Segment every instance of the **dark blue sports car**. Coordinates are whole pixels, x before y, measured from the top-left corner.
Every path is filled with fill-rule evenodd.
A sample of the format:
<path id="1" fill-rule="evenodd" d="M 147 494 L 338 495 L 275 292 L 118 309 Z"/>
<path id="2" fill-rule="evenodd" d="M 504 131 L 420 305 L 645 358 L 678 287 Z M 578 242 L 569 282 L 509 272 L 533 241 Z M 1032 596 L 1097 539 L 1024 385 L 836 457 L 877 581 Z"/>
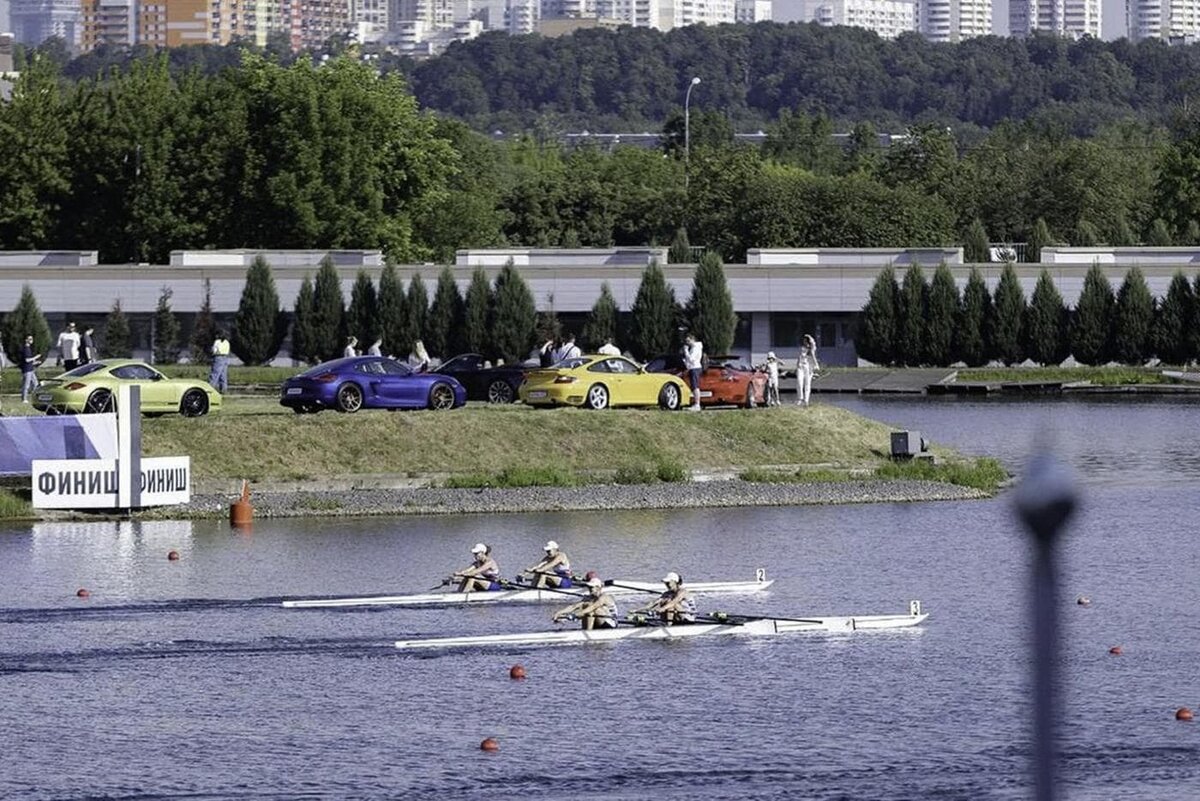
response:
<path id="1" fill-rule="evenodd" d="M 406 365 L 386 357 L 365 356 L 330 360 L 284 382 L 281 392 L 280 404 L 300 414 L 313 413 L 329 408 L 350 413 L 366 408 L 449 410 L 466 404 L 466 390 L 455 378 L 440 374 L 415 372 Z"/>

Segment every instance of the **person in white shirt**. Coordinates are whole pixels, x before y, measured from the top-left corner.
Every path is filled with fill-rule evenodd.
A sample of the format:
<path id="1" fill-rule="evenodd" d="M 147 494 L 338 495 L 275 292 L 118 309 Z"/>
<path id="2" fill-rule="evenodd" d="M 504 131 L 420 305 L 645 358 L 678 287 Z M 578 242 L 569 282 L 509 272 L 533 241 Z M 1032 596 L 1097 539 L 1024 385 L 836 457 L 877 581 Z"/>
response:
<path id="1" fill-rule="evenodd" d="M 431 359 L 421 339 L 414 341 L 413 349 L 408 358 L 408 365 L 416 372 L 423 372 L 429 369 Z"/>
<path id="2" fill-rule="evenodd" d="M 382 342 L 381 338 L 377 338 L 372 345 L 368 348 L 367 355 L 377 357 L 382 356 L 382 352 L 381 348 Z"/>
<path id="3" fill-rule="evenodd" d="M 556 355 L 555 359 L 555 363 L 561 362 L 567 359 L 577 358 L 583 354 L 575 342 L 575 336 L 569 333 L 566 339 Z"/>
<path id="4" fill-rule="evenodd" d="M 816 343 L 811 335 L 805 334 L 803 340 L 797 360 L 797 405 L 809 406 L 812 379 L 819 367 L 816 354 Z"/>
<path id="5" fill-rule="evenodd" d="M 557 623 L 565 619 L 579 620 L 583 630 L 618 628 L 618 611 L 616 603 L 610 595 L 604 591 L 604 582 L 598 578 L 591 578 L 586 583 L 588 594 L 583 600 L 571 606 L 561 609 L 554 614 L 553 621 Z"/>
<path id="6" fill-rule="evenodd" d="M 69 370 L 73 369 L 79 365 L 79 360 L 81 340 L 74 323 L 69 322 L 66 330 L 61 332 L 57 341 L 57 345 L 64 369 Z"/>
<path id="7" fill-rule="evenodd" d="M 359 354 L 356 348 L 358 342 L 356 337 L 351 336 L 347 338 L 347 343 L 344 349 L 343 356 L 345 358 L 352 358 L 358 356 Z"/>
<path id="8" fill-rule="evenodd" d="M 212 367 L 210 371 L 209 384 L 223 394 L 228 390 L 228 375 L 229 357 L 231 346 L 224 332 L 218 332 L 211 347 L 211 353 L 213 357 Z"/>
<path id="9" fill-rule="evenodd" d="M 691 409 L 698 412 L 701 408 L 700 403 L 700 382 L 703 366 L 703 343 L 698 340 L 694 334 L 689 333 L 686 337 L 683 352 L 684 367 L 688 374 L 688 380 L 692 393 L 692 402 Z"/>
<path id="10" fill-rule="evenodd" d="M 780 374 L 779 367 L 779 363 L 775 353 L 772 351 L 767 354 L 766 370 L 767 379 L 766 406 L 777 406 L 781 405 L 779 389 Z"/>
<path id="11" fill-rule="evenodd" d="M 598 349 L 598 353 L 607 356 L 617 356 L 621 355 L 620 350 L 614 345 L 612 336 L 605 339 L 604 344 Z"/>

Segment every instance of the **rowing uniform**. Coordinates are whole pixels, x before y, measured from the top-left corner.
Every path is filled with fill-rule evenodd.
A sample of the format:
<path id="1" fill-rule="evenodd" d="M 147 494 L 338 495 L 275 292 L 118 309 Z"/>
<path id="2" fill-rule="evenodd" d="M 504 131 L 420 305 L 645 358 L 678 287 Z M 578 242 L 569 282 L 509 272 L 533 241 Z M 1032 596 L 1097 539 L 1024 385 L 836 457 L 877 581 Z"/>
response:
<path id="1" fill-rule="evenodd" d="M 689 594 L 684 597 L 680 606 L 675 609 L 675 623 L 693 623 L 696 621 L 697 609 L 694 596 Z M 678 593 L 684 590 L 680 588 L 676 590 L 668 590 L 662 593 L 659 600 L 664 603 L 674 600 Z"/>
<path id="2" fill-rule="evenodd" d="M 554 575 L 559 579 L 558 588 L 564 589 L 573 587 L 573 575 L 571 569 L 569 560 L 565 554 L 561 554 L 563 560 L 553 568 Z"/>
<path id="3" fill-rule="evenodd" d="M 618 609 L 615 601 L 612 596 L 606 593 L 601 595 L 598 600 L 601 602 L 600 608 L 596 610 L 592 617 L 594 617 L 593 628 L 618 628 Z"/>
<path id="4" fill-rule="evenodd" d="M 499 582 L 500 574 L 498 566 L 494 559 L 489 557 L 480 567 L 475 577 L 489 580 L 488 591 L 496 591 L 504 589 Z"/>

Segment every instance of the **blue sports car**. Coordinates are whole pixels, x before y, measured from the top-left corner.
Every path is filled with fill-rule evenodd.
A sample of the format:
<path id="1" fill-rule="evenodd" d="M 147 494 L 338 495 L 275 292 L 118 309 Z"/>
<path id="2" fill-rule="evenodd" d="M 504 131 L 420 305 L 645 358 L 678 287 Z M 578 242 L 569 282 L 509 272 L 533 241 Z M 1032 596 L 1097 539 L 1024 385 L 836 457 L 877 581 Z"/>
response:
<path id="1" fill-rule="evenodd" d="M 419 409 L 446 410 L 463 406 L 466 401 L 466 389 L 451 376 L 431 373 L 415 372 L 406 365 L 385 357 L 366 356 L 337 359 L 325 362 L 285 381 L 281 391 L 280 404 L 300 414 L 313 413 L 329 408 L 352 414 L 362 408 Z"/>

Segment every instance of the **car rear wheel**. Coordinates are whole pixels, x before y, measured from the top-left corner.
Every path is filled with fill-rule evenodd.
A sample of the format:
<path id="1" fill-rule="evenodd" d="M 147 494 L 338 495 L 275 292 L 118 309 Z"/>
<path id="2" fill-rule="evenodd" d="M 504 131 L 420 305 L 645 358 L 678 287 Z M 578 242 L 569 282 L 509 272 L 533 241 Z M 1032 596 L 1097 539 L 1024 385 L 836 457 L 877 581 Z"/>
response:
<path id="1" fill-rule="evenodd" d="M 610 401 L 609 391 L 603 384 L 594 384 L 589 389 L 586 398 L 586 406 L 591 409 L 596 410 L 600 410 L 608 408 Z"/>
<path id="2" fill-rule="evenodd" d="M 106 389 L 98 389 L 88 396 L 84 409 L 84 413 L 112 413 L 115 409 L 115 403 L 112 393 Z"/>
<path id="3" fill-rule="evenodd" d="M 197 417 L 204 416 L 209 411 L 209 401 L 206 393 L 198 389 L 189 389 L 182 397 L 180 409 L 181 414 L 186 417 Z"/>
<path id="4" fill-rule="evenodd" d="M 358 411 L 362 407 L 363 401 L 363 397 L 361 389 L 355 384 L 351 383 L 346 383 L 337 391 L 336 402 L 339 411 L 347 413 L 353 413 Z"/>
<path id="5" fill-rule="evenodd" d="M 672 383 L 666 383 L 660 391 L 658 401 L 661 408 L 670 411 L 677 411 L 681 406 L 681 392 L 678 386 Z"/>
<path id="6" fill-rule="evenodd" d="M 429 396 L 429 409 L 437 411 L 448 410 L 453 408 L 455 403 L 455 394 L 453 390 L 449 385 L 442 383 L 438 383 L 431 388 Z"/>
<path id="7" fill-rule="evenodd" d="M 516 394 L 511 384 L 507 381 L 500 379 L 494 381 L 488 386 L 487 397 L 489 403 L 498 404 L 508 404 L 514 402 Z"/>

